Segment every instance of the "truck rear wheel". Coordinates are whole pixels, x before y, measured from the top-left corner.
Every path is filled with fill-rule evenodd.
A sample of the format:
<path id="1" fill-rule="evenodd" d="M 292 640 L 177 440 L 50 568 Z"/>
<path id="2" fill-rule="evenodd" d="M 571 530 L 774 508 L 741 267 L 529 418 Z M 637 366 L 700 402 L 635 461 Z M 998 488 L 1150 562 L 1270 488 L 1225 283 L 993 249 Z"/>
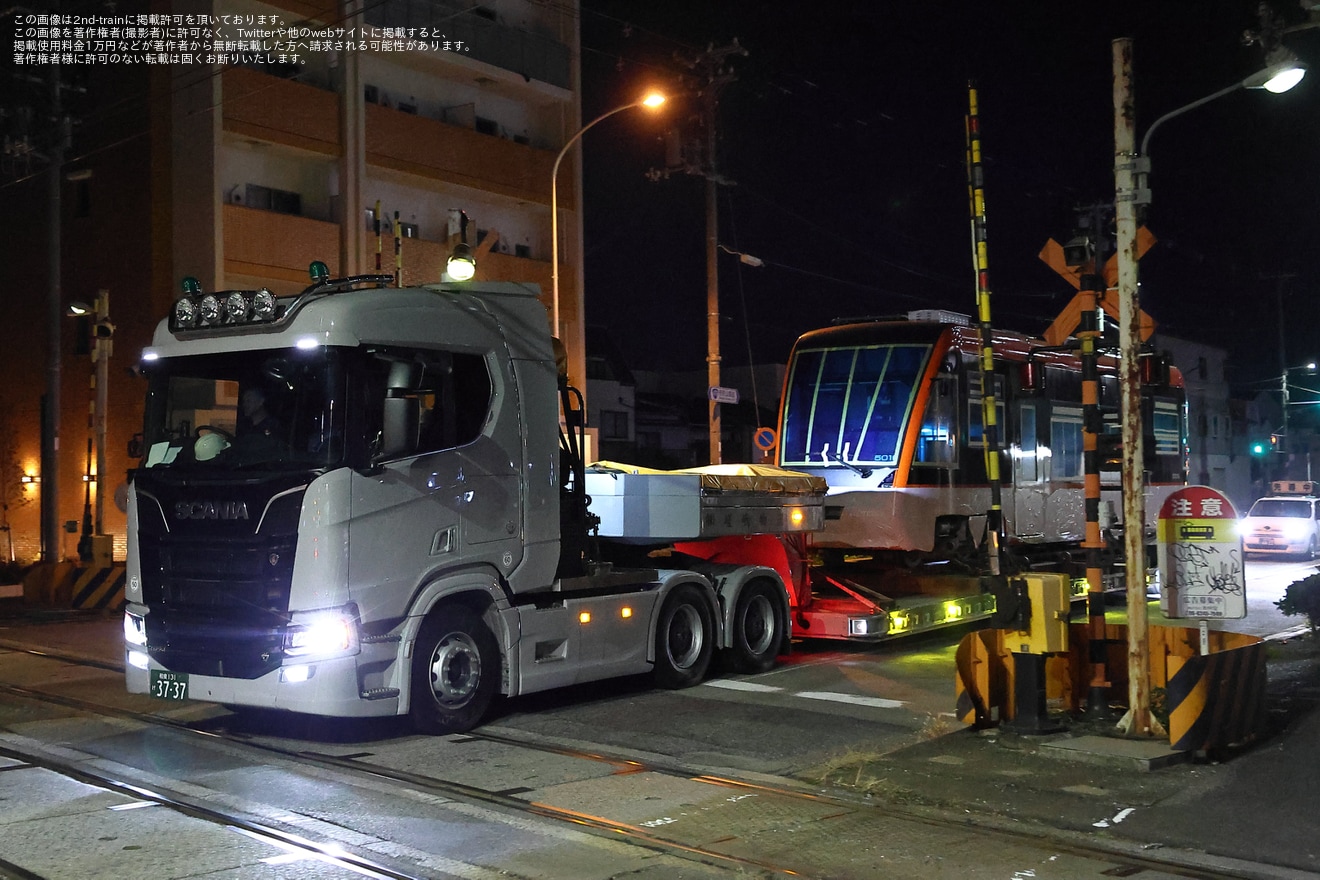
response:
<path id="1" fill-rule="evenodd" d="M 460 606 L 450 606 L 430 616 L 422 625 L 413 653 L 410 715 L 415 729 L 424 734 L 444 734 L 465 732 L 477 726 L 484 718 L 496 694 L 500 671 L 499 649 L 494 636 L 477 614 Z"/>
<path id="2" fill-rule="evenodd" d="M 732 620 L 732 643 L 728 658 L 734 670 L 745 673 L 765 672 L 774 666 L 782 639 L 782 620 L 777 599 L 777 591 L 764 581 L 756 581 L 746 586 L 739 595 Z"/>
<path id="3" fill-rule="evenodd" d="M 688 584 L 675 589 L 667 599 L 662 609 L 656 633 L 654 678 L 658 686 L 671 689 L 683 688 L 699 683 L 708 669 L 714 649 L 714 623 L 710 607 L 699 590 Z"/>

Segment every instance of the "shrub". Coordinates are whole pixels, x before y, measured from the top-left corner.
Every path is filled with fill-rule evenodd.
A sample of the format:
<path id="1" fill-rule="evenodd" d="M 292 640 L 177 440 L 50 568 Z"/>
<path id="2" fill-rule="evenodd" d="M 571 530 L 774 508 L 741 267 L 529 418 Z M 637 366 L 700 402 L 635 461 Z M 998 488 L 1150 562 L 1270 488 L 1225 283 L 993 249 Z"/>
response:
<path id="1" fill-rule="evenodd" d="M 1305 615 L 1313 631 L 1320 628 L 1320 572 L 1288 585 L 1282 598 L 1274 603 L 1285 616 Z"/>

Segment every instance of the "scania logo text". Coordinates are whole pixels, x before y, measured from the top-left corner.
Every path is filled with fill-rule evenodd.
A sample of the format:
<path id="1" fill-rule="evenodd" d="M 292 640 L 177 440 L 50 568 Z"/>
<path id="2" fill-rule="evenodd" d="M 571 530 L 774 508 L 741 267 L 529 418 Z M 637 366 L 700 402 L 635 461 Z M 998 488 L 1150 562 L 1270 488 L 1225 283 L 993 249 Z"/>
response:
<path id="1" fill-rule="evenodd" d="M 205 519 L 218 520 L 248 520 L 249 516 L 245 501 L 217 501 L 201 500 L 199 501 L 180 501 L 175 504 L 175 518 L 181 520 L 201 520 Z"/>

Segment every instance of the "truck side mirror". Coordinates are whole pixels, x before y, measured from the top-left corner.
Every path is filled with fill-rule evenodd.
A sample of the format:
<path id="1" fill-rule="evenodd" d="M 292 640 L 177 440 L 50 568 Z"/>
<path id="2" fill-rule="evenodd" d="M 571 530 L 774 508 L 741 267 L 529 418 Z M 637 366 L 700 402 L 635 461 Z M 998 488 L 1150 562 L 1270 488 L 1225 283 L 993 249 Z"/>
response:
<path id="1" fill-rule="evenodd" d="M 417 446 L 420 421 L 420 402 L 417 398 L 407 397 L 387 397 L 383 402 L 383 425 L 381 446 L 377 453 L 377 458 L 382 459 L 394 458 L 414 451 Z"/>

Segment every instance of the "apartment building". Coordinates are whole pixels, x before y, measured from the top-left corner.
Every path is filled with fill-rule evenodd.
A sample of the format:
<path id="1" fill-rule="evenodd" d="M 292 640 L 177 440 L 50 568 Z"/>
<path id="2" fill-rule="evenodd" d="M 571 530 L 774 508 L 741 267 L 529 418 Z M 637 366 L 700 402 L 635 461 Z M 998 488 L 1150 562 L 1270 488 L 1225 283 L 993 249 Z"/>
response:
<path id="1" fill-rule="evenodd" d="M 110 291 L 115 347 L 110 377 L 105 476 L 88 484 L 93 458 L 86 455 L 88 360 L 76 353 L 78 329 L 71 320 L 61 327 L 60 440 L 54 485 L 41 471 L 40 448 L 44 353 L 31 328 L 53 321 L 41 302 L 45 281 L 40 226 L 10 240 L 5 252 L 28 262 L 17 278 L 33 292 L 16 308 L 31 321 L 0 329 L 0 363 L 21 382 L 5 390 L 17 484 L 6 514 L 16 557 L 34 559 L 40 549 L 39 495 L 58 498 L 58 522 L 78 522 L 97 486 L 105 494 L 103 532 L 115 535 L 116 559 L 123 557 L 125 516 L 110 494 L 124 490 L 128 442 L 140 428 L 143 384 L 130 370 L 187 275 L 209 290 L 268 288 L 283 295 L 305 288 L 311 261 L 324 261 L 333 277 L 380 272 L 399 276 L 404 285 L 439 281 L 451 249 L 463 236 L 477 253 L 477 279 L 537 283 L 551 308 L 551 176 L 556 156 L 581 125 L 578 8 L 576 0 L 479 0 L 380 0 L 327 6 L 291 0 L 206 0 L 170 3 L 167 11 L 302 28 L 307 33 L 357 35 L 348 51 L 339 40 L 301 40 L 296 57 L 238 51 L 232 64 L 151 66 L 97 71 L 90 89 L 119 115 L 75 130 L 61 208 L 62 300 L 91 300 L 100 289 Z M 560 330 L 574 383 L 584 385 L 580 156 L 571 150 L 561 163 L 557 186 Z M 47 202 L 39 176 L 14 190 L 38 213 Z M 51 558 L 71 556 L 78 536 L 62 534 Z"/>

